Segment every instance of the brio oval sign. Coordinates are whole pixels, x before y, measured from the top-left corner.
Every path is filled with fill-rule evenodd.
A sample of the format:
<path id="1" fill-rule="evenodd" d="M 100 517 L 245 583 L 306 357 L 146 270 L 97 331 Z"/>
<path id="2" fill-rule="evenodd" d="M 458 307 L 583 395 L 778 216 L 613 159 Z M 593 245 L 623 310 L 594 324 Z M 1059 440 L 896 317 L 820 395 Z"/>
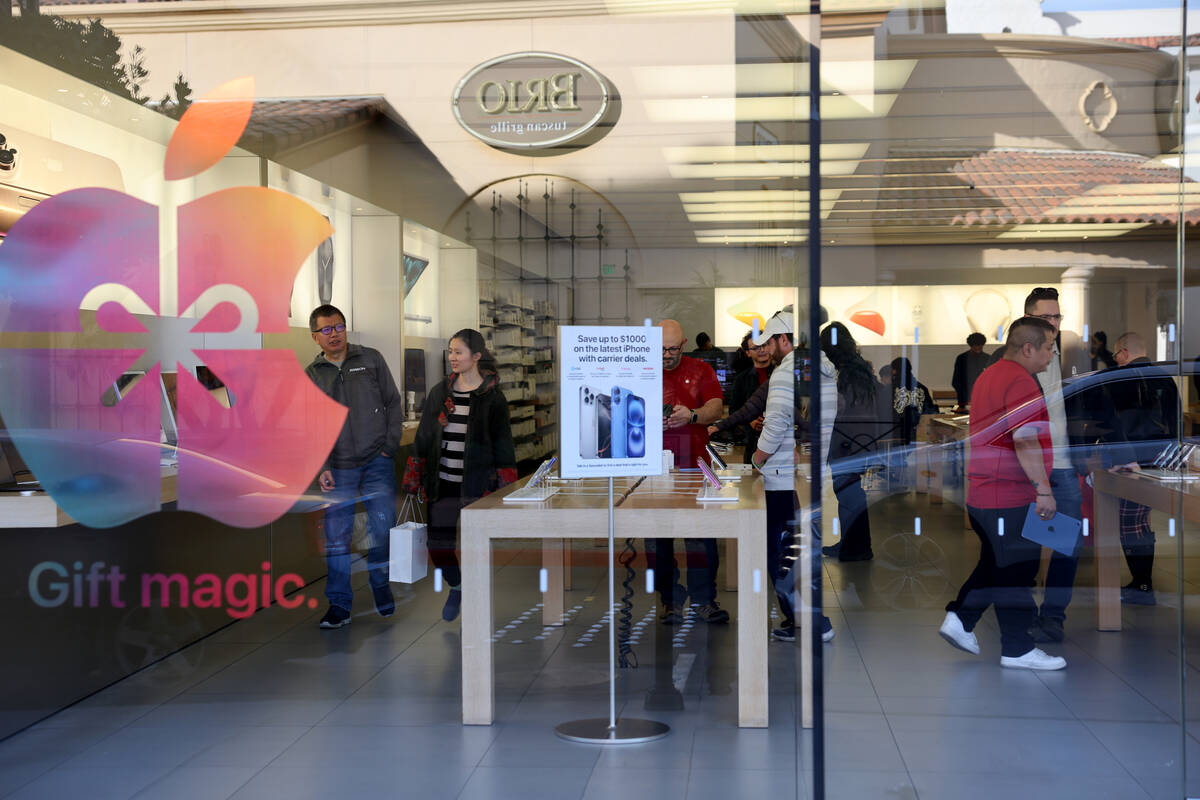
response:
<path id="1" fill-rule="evenodd" d="M 611 84 L 597 72 L 582 62 L 562 55 L 540 52 L 526 52 L 497 57 L 478 65 L 459 81 L 451 101 L 454 113 L 464 130 L 493 147 L 530 154 L 553 154 L 587 146 L 604 135 L 615 123 L 620 99 Z"/>

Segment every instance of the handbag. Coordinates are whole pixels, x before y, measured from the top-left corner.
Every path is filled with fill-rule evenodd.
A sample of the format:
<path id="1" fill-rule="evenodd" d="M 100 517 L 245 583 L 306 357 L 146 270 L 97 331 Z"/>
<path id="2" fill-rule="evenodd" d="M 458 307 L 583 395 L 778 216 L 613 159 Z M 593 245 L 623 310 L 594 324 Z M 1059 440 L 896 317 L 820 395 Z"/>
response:
<path id="1" fill-rule="evenodd" d="M 425 502 L 425 493 L 424 484 L 426 464 L 426 458 L 417 456 L 408 456 L 401 485 L 403 491 L 409 495 L 415 495 L 421 502 Z"/>
<path id="2" fill-rule="evenodd" d="M 397 524 L 389 530 L 389 580 L 393 582 L 414 583 L 425 577 L 428 571 L 427 540 L 427 529 L 420 503 L 412 494 L 406 494 L 397 519 Z"/>

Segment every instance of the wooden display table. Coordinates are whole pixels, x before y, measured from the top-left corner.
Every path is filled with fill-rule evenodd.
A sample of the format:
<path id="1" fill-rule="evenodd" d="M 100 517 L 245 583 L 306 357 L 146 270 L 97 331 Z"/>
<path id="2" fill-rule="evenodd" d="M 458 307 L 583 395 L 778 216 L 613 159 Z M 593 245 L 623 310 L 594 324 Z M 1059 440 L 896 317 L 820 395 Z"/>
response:
<path id="1" fill-rule="evenodd" d="M 668 538 L 697 537 L 730 538 L 737 543 L 739 582 L 736 622 L 738 629 L 738 724 L 742 727 L 766 727 L 768 723 L 767 662 L 767 618 L 770 581 L 766 573 L 765 504 L 760 478 L 740 480 L 740 497 L 737 503 L 698 503 L 694 494 L 699 485 L 696 474 L 674 474 L 627 483 L 614 491 L 616 537 Z M 494 719 L 493 605 L 491 539 L 521 539 L 608 538 L 607 494 L 562 492 L 541 503 L 504 504 L 502 497 L 524 484 L 522 480 L 465 508 L 461 515 L 462 582 L 463 724 L 490 725 Z M 546 595 L 548 605 L 556 591 L 551 585 Z"/>
<path id="2" fill-rule="evenodd" d="M 1163 481 L 1140 473 L 1111 473 L 1107 471 L 1092 472 L 1094 493 L 1094 541 L 1095 575 L 1097 591 L 1097 629 L 1103 631 L 1120 631 L 1122 626 L 1120 594 L 1120 564 L 1122 551 L 1119 536 L 1119 499 L 1126 499 L 1168 514 L 1176 519 L 1177 535 L 1182 535 L 1183 519 L 1200 517 L 1200 481 L 1179 482 Z"/>

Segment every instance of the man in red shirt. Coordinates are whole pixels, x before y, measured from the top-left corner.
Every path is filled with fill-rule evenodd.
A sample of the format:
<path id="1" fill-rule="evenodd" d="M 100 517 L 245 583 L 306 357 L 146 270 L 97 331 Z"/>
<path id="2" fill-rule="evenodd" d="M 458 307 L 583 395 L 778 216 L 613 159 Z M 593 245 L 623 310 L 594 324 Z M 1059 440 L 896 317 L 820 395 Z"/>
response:
<path id="1" fill-rule="evenodd" d="M 981 542 L 979 562 L 948 608 L 939 634 L 951 645 L 976 655 L 980 649 L 973 630 L 989 605 L 994 605 L 1001 632 L 1001 667 L 1054 671 L 1066 667 L 1065 659 L 1047 654 L 1034 646 L 1029 630 L 1037 610 L 1031 588 L 1040 562 L 1041 545 L 1022 538 L 1021 531 L 1030 503 L 1044 520 L 1053 517 L 1057 509 L 1049 480 L 1052 458 L 1048 415 L 1041 389 L 1033 376 L 1044 369 L 1053 355 L 1055 331 L 1050 323 L 1035 317 L 1023 317 L 1010 326 L 1004 357 L 981 374 L 973 389 L 969 425 L 971 447 L 968 468 L 967 508 L 973 529 Z"/>
<path id="2" fill-rule="evenodd" d="M 658 323 L 662 329 L 663 373 L 663 403 L 672 407 L 670 414 L 664 413 L 663 449 L 673 450 L 676 465 L 682 468 L 694 467 L 697 456 L 707 459 L 705 448 L 708 440 L 707 426 L 721 417 L 723 408 L 723 392 L 714 369 L 703 361 L 682 355 L 685 339 L 678 321 L 667 319 Z M 683 620 L 683 605 L 689 594 L 701 618 L 710 623 L 727 622 L 730 616 L 716 602 L 716 576 L 719 560 L 716 539 L 685 539 L 688 580 L 686 591 L 678 582 L 678 570 L 674 552 L 674 539 L 646 539 L 648 562 L 654 570 L 654 584 L 664 606 L 660 621 L 665 624 L 680 624 Z"/>

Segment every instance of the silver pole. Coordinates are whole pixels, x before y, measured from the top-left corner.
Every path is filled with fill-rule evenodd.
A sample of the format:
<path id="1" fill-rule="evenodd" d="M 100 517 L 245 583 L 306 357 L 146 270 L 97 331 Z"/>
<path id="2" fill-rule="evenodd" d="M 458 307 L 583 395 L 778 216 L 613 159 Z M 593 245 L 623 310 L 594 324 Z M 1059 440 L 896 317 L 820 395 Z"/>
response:
<path id="1" fill-rule="evenodd" d="M 614 587 L 615 581 L 614 563 L 615 547 L 614 522 L 614 490 L 613 477 L 609 475 L 608 482 L 608 564 L 609 574 L 608 585 L 609 595 L 608 612 L 610 620 L 609 634 L 610 690 L 610 731 L 616 731 L 615 649 L 615 591 Z"/>

